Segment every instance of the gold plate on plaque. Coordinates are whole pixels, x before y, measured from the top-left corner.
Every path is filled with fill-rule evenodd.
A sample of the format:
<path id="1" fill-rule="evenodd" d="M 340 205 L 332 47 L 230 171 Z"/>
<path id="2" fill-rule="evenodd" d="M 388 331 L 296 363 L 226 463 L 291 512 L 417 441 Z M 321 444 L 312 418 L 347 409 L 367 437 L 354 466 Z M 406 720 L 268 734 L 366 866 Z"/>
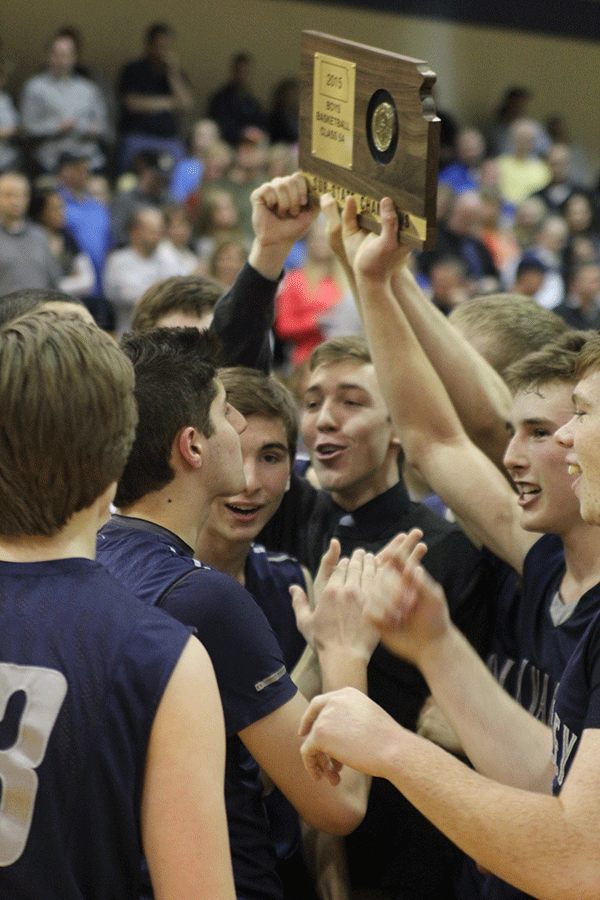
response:
<path id="1" fill-rule="evenodd" d="M 355 100 L 355 74 L 356 66 L 354 62 L 316 52 L 314 57 L 313 113 L 312 134 L 312 153 L 320 159 L 348 169 L 352 169 L 353 161 L 354 108 Z"/>

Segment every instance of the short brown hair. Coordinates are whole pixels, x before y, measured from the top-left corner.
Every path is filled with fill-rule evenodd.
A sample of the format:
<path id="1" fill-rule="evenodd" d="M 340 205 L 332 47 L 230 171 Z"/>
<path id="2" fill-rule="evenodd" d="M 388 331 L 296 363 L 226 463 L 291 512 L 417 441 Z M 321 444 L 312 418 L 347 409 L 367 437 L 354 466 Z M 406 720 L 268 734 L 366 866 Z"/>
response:
<path id="1" fill-rule="evenodd" d="M 200 276 L 191 275 L 187 276 L 174 276 L 161 280 L 146 290 L 137 303 L 132 318 L 131 330 L 135 332 L 146 332 L 156 327 L 157 322 L 164 316 L 173 312 L 180 312 L 201 318 L 213 310 L 223 291 L 223 287 L 213 280 Z"/>
<path id="2" fill-rule="evenodd" d="M 270 419 L 280 419 L 285 429 L 290 460 L 293 464 L 295 455 L 298 435 L 298 421 L 296 404 L 290 390 L 274 376 L 265 374 L 257 370 L 244 367 L 228 367 L 220 370 L 219 375 L 226 391 L 229 402 L 245 417 L 255 415 Z"/>
<path id="3" fill-rule="evenodd" d="M 578 357 L 575 369 L 575 374 L 576 380 L 579 380 L 588 374 L 600 370 L 600 333 L 596 332 L 586 332 L 587 340 Z"/>
<path id="4" fill-rule="evenodd" d="M 485 343 L 485 359 L 502 375 L 510 365 L 531 352 L 539 349 L 565 332 L 567 328 L 565 321 L 555 313 L 540 306 L 531 298 L 518 294 L 506 293 L 473 298 L 456 306 L 449 315 L 449 321 L 470 339 L 482 338 Z"/>
<path id="5" fill-rule="evenodd" d="M 195 328 L 158 328 L 145 333 L 130 333 L 122 339 L 121 346 L 133 364 L 135 375 L 135 396 L 138 408 L 139 421 L 135 439 L 130 455 L 118 485 L 115 502 L 118 507 L 126 508 L 148 494 L 162 489 L 176 477 L 170 462 L 173 444 L 178 433 L 185 427 L 192 426 L 209 438 L 215 429 L 210 417 L 210 407 L 217 394 L 216 369 L 217 340 L 210 331 L 199 331 Z"/>
<path id="6" fill-rule="evenodd" d="M 509 387 L 513 393 L 523 390 L 536 390 L 547 383 L 575 383 L 578 377 L 577 370 L 580 353 L 589 339 L 590 333 L 585 331 L 568 330 L 564 334 L 516 362 L 505 371 L 504 376 Z"/>
<path id="7" fill-rule="evenodd" d="M 366 340 L 359 336 L 342 336 L 329 339 L 319 344 L 312 352 L 308 361 L 309 371 L 313 371 L 321 365 L 329 365 L 349 361 L 371 365 L 372 361 Z"/>
<path id="8" fill-rule="evenodd" d="M 84 321 L 77 313 L 57 312 L 47 307 L 20 317 L 0 328 L 0 393 L 3 425 L 0 431 L 0 534 L 7 536 L 53 536 L 63 528 L 72 515 L 90 506 L 121 474 L 133 441 L 137 416 L 133 392 L 134 378 L 132 365 L 110 337 L 95 326 Z"/>

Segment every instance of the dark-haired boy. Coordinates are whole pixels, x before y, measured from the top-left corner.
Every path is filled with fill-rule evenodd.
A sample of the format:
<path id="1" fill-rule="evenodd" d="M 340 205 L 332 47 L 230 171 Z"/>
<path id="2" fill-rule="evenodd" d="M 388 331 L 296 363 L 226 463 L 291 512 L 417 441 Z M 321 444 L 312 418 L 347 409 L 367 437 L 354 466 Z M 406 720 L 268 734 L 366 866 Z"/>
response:
<path id="1" fill-rule="evenodd" d="M 277 640 L 254 600 L 236 581 L 195 561 L 193 555 L 211 503 L 218 497 L 235 495 L 245 488 L 239 437 L 247 423 L 228 402 L 214 365 L 214 352 L 208 333 L 189 329 L 158 329 L 147 334 L 129 336 L 122 346 L 134 365 L 139 422 L 132 451 L 118 487 L 115 502 L 121 513 L 101 530 L 97 553 L 105 567 L 148 605 L 157 605 L 197 631 L 215 666 L 225 713 L 227 745 L 225 792 L 236 888 L 239 898 L 279 898 L 282 892 L 275 871 L 275 852 L 268 833 L 258 769 L 259 764 L 307 821 L 322 829 L 342 834 L 357 826 L 365 810 L 367 783 L 360 777 L 351 776 L 340 793 L 324 785 L 313 786 L 304 774 L 299 757 L 298 723 L 307 704 L 291 683 Z M 366 665 L 372 649 L 372 635 L 360 628 L 360 607 L 354 634 L 344 641 L 334 619 L 329 619 L 320 657 L 325 683 L 350 684 L 366 690 Z M 340 567 L 336 582 L 351 588 L 347 600 L 356 595 L 356 566 Z"/>

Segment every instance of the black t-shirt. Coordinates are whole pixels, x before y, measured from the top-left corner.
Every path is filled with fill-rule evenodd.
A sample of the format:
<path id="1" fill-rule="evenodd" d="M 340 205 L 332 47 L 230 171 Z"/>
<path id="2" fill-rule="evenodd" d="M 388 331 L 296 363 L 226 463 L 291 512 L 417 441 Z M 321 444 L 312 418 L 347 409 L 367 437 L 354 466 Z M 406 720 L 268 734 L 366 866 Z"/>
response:
<path id="1" fill-rule="evenodd" d="M 280 508 L 257 539 L 267 547 L 286 551 L 299 559 L 314 575 L 332 537 L 339 538 L 344 556 L 359 546 L 377 553 L 396 533 L 417 527 L 422 530 L 429 549 L 423 560 L 424 567 L 444 588 L 453 620 L 483 656 L 487 652 L 492 629 L 495 592 L 492 574 L 486 560 L 457 526 L 450 523 L 422 504 L 411 501 L 402 481 L 349 514 L 337 505 L 328 493 L 314 488 L 304 479 L 293 473 L 289 490 Z M 456 900 L 455 881 L 462 867 L 463 856 L 457 848 L 425 819 L 388 781 L 374 778 L 366 815 L 360 826 L 346 840 L 350 876 L 353 886 L 386 891 L 399 900 Z M 414 730 L 418 712 L 430 691 L 417 669 L 378 646 L 368 666 L 369 696 L 404 726 Z"/>
<path id="2" fill-rule="evenodd" d="M 136 113 L 129 111 L 123 102 L 124 96 L 128 94 L 142 94 L 150 96 L 170 96 L 172 92 L 166 72 L 159 69 L 155 69 L 147 58 L 142 58 L 125 65 L 121 71 L 117 88 L 121 103 L 119 130 L 123 132 L 135 132 L 151 136 L 167 138 L 179 136 L 179 125 L 177 116 L 171 111 Z"/>

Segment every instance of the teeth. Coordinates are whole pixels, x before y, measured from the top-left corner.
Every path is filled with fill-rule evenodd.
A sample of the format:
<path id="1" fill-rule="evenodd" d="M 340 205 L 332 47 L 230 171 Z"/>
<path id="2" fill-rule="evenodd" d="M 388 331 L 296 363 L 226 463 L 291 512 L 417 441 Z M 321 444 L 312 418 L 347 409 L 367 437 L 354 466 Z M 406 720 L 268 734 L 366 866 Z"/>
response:
<path id="1" fill-rule="evenodd" d="M 234 506 L 235 505 L 227 504 L 228 508 L 237 514 L 252 514 L 256 512 L 260 507 L 246 508 L 242 508 Z"/>
<path id="2" fill-rule="evenodd" d="M 569 465 L 568 466 L 568 474 L 573 475 L 579 474 L 582 472 L 581 471 L 580 467 L 576 465 L 571 464 Z"/>

